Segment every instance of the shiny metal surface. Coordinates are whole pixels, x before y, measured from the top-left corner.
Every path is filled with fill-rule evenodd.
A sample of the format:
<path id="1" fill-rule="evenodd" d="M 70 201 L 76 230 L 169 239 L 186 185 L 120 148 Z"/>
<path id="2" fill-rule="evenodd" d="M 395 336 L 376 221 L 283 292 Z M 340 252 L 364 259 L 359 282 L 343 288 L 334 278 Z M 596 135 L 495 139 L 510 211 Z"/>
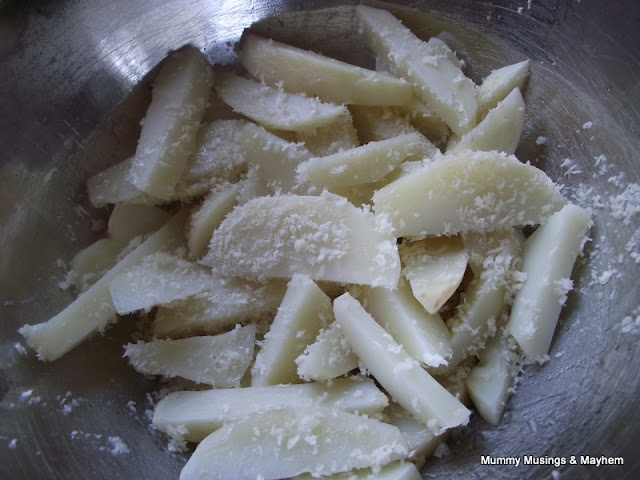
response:
<path id="1" fill-rule="evenodd" d="M 185 456 L 166 451 L 166 439 L 149 428 L 145 410 L 151 407 L 146 394 L 160 386 L 134 373 L 121 356 L 121 346 L 137 328 L 129 318 L 54 363 L 45 365 L 15 348 L 18 326 L 47 320 L 73 298 L 57 286 L 73 253 L 96 238 L 89 216 L 77 205 L 86 205 L 83 182 L 91 174 L 131 153 L 149 94 L 143 84 L 123 106 L 122 101 L 168 51 L 191 42 L 218 64 L 234 61 L 233 46 L 245 28 L 260 20 L 257 31 L 370 67 L 373 58 L 359 41 L 350 2 L 278 0 L 251 1 L 141 0 L 136 2 L 96 0 L 53 2 L 1 2 L 0 11 L 0 331 L 0 478 L 94 479 L 177 478 Z M 570 294 L 546 365 L 528 368 L 500 426 L 494 429 L 477 418 L 451 442 L 451 454 L 427 463 L 424 478 L 551 478 L 554 470 L 563 478 L 639 478 L 640 463 L 635 446 L 640 439 L 640 414 L 636 406 L 640 385 L 640 266 L 630 255 L 640 249 L 638 190 L 627 203 L 618 195 L 640 180 L 640 32 L 637 28 L 640 6 L 636 0 L 615 2 L 552 0 L 486 2 L 465 0 L 406 1 L 391 6 L 404 21 L 422 35 L 442 34 L 467 62 L 469 74 L 478 82 L 490 69 L 528 57 L 533 60 L 525 97 L 529 111 L 518 157 L 542 167 L 565 186 L 569 197 L 582 192 L 583 203 L 596 207 L 593 240 L 575 273 L 577 293 Z M 480 455 L 566 457 L 583 455 L 624 457 L 625 466 L 482 466 Z M 120 437 L 130 453 L 114 455 L 109 437 Z M 617 206 L 628 207 L 629 218 L 616 218 Z M 609 178 L 624 175 L 618 184 Z"/>

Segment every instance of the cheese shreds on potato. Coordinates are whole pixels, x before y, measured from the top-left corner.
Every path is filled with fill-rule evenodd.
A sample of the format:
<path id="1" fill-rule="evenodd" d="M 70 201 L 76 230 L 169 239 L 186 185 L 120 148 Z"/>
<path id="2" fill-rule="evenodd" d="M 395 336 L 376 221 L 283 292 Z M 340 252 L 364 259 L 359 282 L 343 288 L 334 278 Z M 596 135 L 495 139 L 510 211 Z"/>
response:
<path id="1" fill-rule="evenodd" d="M 567 203 L 559 189 L 544 172 L 530 165 L 521 163 L 516 157 L 497 152 L 478 152 L 466 151 L 459 154 L 440 157 L 420 169 L 402 177 L 379 190 L 373 196 L 375 213 L 386 215 L 394 229 L 394 234 L 398 237 L 406 236 L 449 235 L 467 231 L 484 231 L 508 228 L 512 226 L 533 225 L 541 223 Z"/>
<path id="2" fill-rule="evenodd" d="M 408 279 L 412 293 L 429 314 L 436 314 L 460 285 L 465 273 L 469 256 L 460 240 L 455 237 L 436 237 L 413 242 L 403 242 L 398 248 L 403 265 L 402 274 Z"/>
<path id="3" fill-rule="evenodd" d="M 522 269 L 528 276 L 515 298 L 507 330 L 516 340 L 529 360 L 534 361 L 540 360 L 548 353 L 559 315 L 568 293 L 574 287 L 570 277 L 574 264 L 586 240 L 586 234 L 591 218 L 591 211 L 574 205 L 569 204 L 556 213 L 543 225 L 538 228 L 527 241 L 524 250 Z"/>
<path id="4" fill-rule="evenodd" d="M 297 366 L 294 360 L 304 351 L 305 347 L 314 341 L 321 328 L 325 327 L 333 318 L 331 300 L 308 276 L 301 274 L 294 274 L 289 282 L 284 298 L 260 348 L 251 371 L 251 385 L 256 386 L 295 383 L 302 381 L 297 374 Z"/>
<path id="5" fill-rule="evenodd" d="M 375 182 L 391 172 L 402 162 L 409 159 L 421 159 L 425 156 L 432 153 L 431 144 L 425 137 L 418 133 L 410 133 L 384 140 L 371 142 L 362 146 L 323 157 L 312 158 L 297 167 L 298 181 L 302 183 L 309 182 L 318 187 L 330 189 L 334 187 L 341 187 Z"/>
<path id="6" fill-rule="evenodd" d="M 169 55 L 153 83 L 152 100 L 145 117 L 133 162 L 129 174 L 129 180 L 134 187 L 147 194 L 168 201 L 173 197 L 176 185 L 187 164 L 187 159 L 194 149 L 196 137 L 206 106 L 213 79 L 213 71 L 206 58 L 196 48 L 189 47 Z"/>
<path id="7" fill-rule="evenodd" d="M 476 126 L 478 105 L 475 95 L 475 84 L 464 75 L 454 54 L 442 40 L 434 37 L 427 42 L 422 41 L 390 13 L 384 10 L 358 5 L 355 10 L 364 35 L 377 56 L 386 59 L 393 73 L 412 82 L 417 95 L 458 135 L 462 135 Z"/>
<path id="8" fill-rule="evenodd" d="M 393 400 L 399 403 L 436 434 L 458 426 L 467 424 L 471 412 L 425 371 L 420 364 L 407 353 L 405 349 L 392 338 L 350 294 L 346 293 L 334 300 L 334 314 L 351 346 L 369 372 L 391 396 Z"/>
<path id="9" fill-rule="evenodd" d="M 257 81 L 241 77 L 228 72 L 218 71 L 215 86 L 217 94 L 235 110 L 258 123 L 268 128 L 290 131 L 312 131 L 316 128 L 324 126 L 336 121 L 339 117 L 348 115 L 347 107 L 322 102 L 318 99 L 290 93 L 262 84 Z"/>
<path id="10" fill-rule="evenodd" d="M 250 280 L 273 277 L 280 278 L 289 278 L 295 273 L 305 273 L 315 280 L 327 280 L 393 288 L 398 284 L 400 264 L 395 240 L 384 222 L 376 219 L 373 214 L 354 207 L 343 198 L 328 193 L 317 197 L 288 195 L 275 197 L 263 197 L 252 200 L 232 211 L 222 223 L 211 239 L 209 252 L 201 261 L 223 275 L 237 276 Z"/>
<path id="11" fill-rule="evenodd" d="M 212 432 L 229 422 L 239 420 L 248 415 L 289 407 L 305 408 L 311 410 L 318 408 L 331 408 L 374 416 L 380 414 L 390 401 L 371 379 L 359 376 L 353 376 L 348 378 L 336 379 L 330 383 L 318 382 L 299 384 L 285 384 L 269 386 L 254 386 L 239 388 L 220 388 L 198 391 L 178 391 L 169 394 L 158 403 L 154 411 L 153 424 L 156 428 L 170 434 L 182 426 L 182 437 L 190 441 L 200 441 Z"/>
<path id="12" fill-rule="evenodd" d="M 173 249 L 182 243 L 186 213 L 181 211 L 143 243 L 121 260 L 90 288 L 81 294 L 67 307 L 46 322 L 34 325 L 25 325 L 18 330 L 25 338 L 28 344 L 37 352 L 40 359 L 46 361 L 52 361 L 60 357 L 94 334 L 105 329 L 108 325 L 116 321 L 116 311 L 109 290 L 109 285 L 112 279 L 136 265 L 148 255 L 157 251 Z"/>
<path id="13" fill-rule="evenodd" d="M 180 480 L 227 480 L 231 478 L 235 480 L 277 480 L 305 473 L 323 476 L 359 468 L 380 467 L 395 460 L 403 459 L 409 452 L 408 446 L 397 427 L 366 417 L 334 409 L 318 408 L 284 408 L 250 415 L 240 420 L 226 424 L 203 440 L 198 446 L 180 473 Z"/>
<path id="14" fill-rule="evenodd" d="M 247 325 L 219 335 L 211 336 L 199 336 L 176 340 L 157 340 L 126 345 L 124 355 L 135 369 L 141 373 L 151 375 L 162 375 L 170 378 L 178 376 L 199 383 L 207 384 L 217 388 L 231 388 L 240 386 L 240 381 L 247 370 L 253 358 L 256 332 L 256 325 Z"/>
<path id="15" fill-rule="evenodd" d="M 312 97 L 317 97 L 326 102 L 339 104 L 382 105 L 404 105 L 410 102 L 413 96 L 413 88 L 409 83 L 385 73 L 369 70 L 312 52 L 304 50 L 253 34 L 248 34 L 243 39 L 239 57 L 242 64 L 252 76 L 275 88 L 280 84 L 285 91 L 306 94 Z"/>

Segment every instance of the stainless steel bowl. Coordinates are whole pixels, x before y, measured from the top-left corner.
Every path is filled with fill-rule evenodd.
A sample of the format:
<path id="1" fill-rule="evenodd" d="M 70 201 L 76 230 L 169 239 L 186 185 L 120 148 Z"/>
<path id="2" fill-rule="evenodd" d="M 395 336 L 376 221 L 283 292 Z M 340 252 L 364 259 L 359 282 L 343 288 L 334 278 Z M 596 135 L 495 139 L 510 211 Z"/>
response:
<path id="1" fill-rule="evenodd" d="M 360 41 L 353 15 L 354 2 L 285 0 L 246 1 L 138 0 L 0 2 L 0 289 L 0 478 L 177 478 L 185 455 L 166 452 L 166 439 L 149 428 L 145 410 L 151 407 L 145 393 L 159 389 L 159 385 L 134 373 L 121 356 L 121 347 L 137 326 L 127 317 L 101 337 L 91 340 L 54 363 L 44 364 L 17 348 L 19 325 L 44 321 L 70 302 L 73 296 L 57 287 L 73 254 L 96 238 L 89 217 L 105 213 L 82 209 L 86 177 L 131 154 L 148 97 L 146 86 L 134 88 L 169 51 L 189 42 L 201 48 L 216 63 L 234 62 L 234 45 L 249 25 L 262 33 L 370 67 L 374 59 Z M 640 266 L 632 255 L 640 250 L 638 191 L 627 186 L 640 182 L 639 142 L 640 112 L 640 5 L 637 1 L 549 0 L 487 2 L 466 0 L 399 1 L 389 7 L 422 37 L 441 33 L 467 63 L 468 73 L 478 81 L 493 68 L 528 57 L 533 61 L 525 95 L 529 111 L 518 157 L 541 167 L 567 187 L 566 194 L 596 208 L 593 241 L 575 271 L 576 289 L 563 312 L 547 365 L 528 368 L 499 428 L 490 427 L 477 417 L 450 442 L 451 453 L 426 465 L 424 478 L 639 478 L 640 461 L 634 448 L 640 438 L 640 414 L 635 402 L 640 390 L 640 311 Z M 582 455 L 624 457 L 624 466 L 481 466 L 480 455 L 569 457 Z M 122 439 L 130 453 L 115 454 L 116 441 L 109 437 Z"/>

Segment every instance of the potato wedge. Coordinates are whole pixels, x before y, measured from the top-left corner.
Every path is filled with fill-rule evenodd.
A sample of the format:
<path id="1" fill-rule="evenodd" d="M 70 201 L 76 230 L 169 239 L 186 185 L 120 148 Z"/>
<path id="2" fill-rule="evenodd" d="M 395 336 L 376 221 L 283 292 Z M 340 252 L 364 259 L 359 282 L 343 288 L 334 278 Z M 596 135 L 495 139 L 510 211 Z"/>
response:
<path id="1" fill-rule="evenodd" d="M 471 412 L 437 382 L 374 320 L 350 294 L 346 293 L 334 300 L 334 314 L 352 348 L 364 365 L 394 400 L 404 407 L 435 434 L 439 434 L 448 429 L 467 424 Z"/>
<path id="2" fill-rule="evenodd" d="M 542 170 L 520 162 L 513 156 L 497 152 L 474 152 L 466 151 L 456 155 L 441 157 L 409 175 L 403 176 L 375 193 L 373 199 L 376 215 L 385 215 L 394 228 L 394 234 L 398 237 L 406 236 L 449 235 L 467 231 L 489 231 L 524 225 L 535 225 L 543 222 L 567 203 L 559 189 Z"/>
<path id="3" fill-rule="evenodd" d="M 378 415 L 388 404 L 388 399 L 379 389 L 372 380 L 360 376 L 336 379 L 330 383 L 315 382 L 311 383 L 237 388 L 226 388 L 198 391 L 181 391 L 170 393 L 158 403 L 154 411 L 153 424 L 156 428 L 169 434 L 179 426 L 184 426 L 184 439 L 198 442 L 226 423 L 239 420 L 249 415 L 276 409 L 295 407 L 312 411 L 317 408 L 337 409 L 369 415 Z"/>
<path id="4" fill-rule="evenodd" d="M 292 195 L 256 198 L 233 210 L 222 223 L 211 239 L 209 252 L 201 262 L 212 267 L 214 271 L 227 276 L 237 276 L 250 280 L 273 277 L 278 278 L 289 278 L 295 273 L 305 273 L 315 280 L 327 280 L 339 282 L 395 287 L 399 278 L 400 264 L 395 241 L 383 224 L 377 223 L 373 215 L 355 207 L 336 195 L 324 194 L 316 197 Z"/>
<path id="5" fill-rule="evenodd" d="M 517 341 L 529 361 L 539 361 L 548 353 L 560 312 L 566 300 L 566 294 L 574 287 L 570 277 L 575 262 L 586 240 L 586 233 L 591 220 L 591 211 L 572 204 L 568 204 L 552 216 L 530 236 L 525 245 L 522 270 L 528 275 L 524 285 L 515 298 L 507 330 Z"/>
<path id="6" fill-rule="evenodd" d="M 134 161 L 134 157 L 130 157 L 104 170 L 89 178 L 87 182 L 88 195 L 90 203 L 95 207 L 99 208 L 109 204 L 114 204 L 122 202 L 140 204 L 152 205 L 165 203 L 161 199 L 148 195 L 134 187 L 129 181 L 130 172 Z"/>
<path id="7" fill-rule="evenodd" d="M 171 378 L 177 376 L 199 383 L 207 384 L 217 388 L 229 388 L 240 387 L 240 382 L 252 361 L 256 334 L 256 325 L 247 325 L 216 336 L 199 336 L 176 340 L 157 340 L 125 345 L 124 355 L 138 372 L 149 375 L 160 375 Z"/>
<path id="8" fill-rule="evenodd" d="M 252 76 L 273 87 L 281 85 L 286 92 L 303 93 L 311 97 L 317 97 L 326 102 L 338 104 L 380 105 L 405 105 L 413 98 L 413 88 L 408 82 L 384 73 L 372 71 L 312 52 L 301 49 L 253 34 L 244 35 L 239 56 L 240 62 Z"/>
<path id="9" fill-rule="evenodd" d="M 81 294 L 68 306 L 59 313 L 47 321 L 36 325 L 25 325 L 19 329 L 19 333 L 24 336 L 29 346 L 37 352 L 38 358 L 44 361 L 52 361 L 60 357 L 94 334 L 105 329 L 108 325 L 116 321 L 116 310 L 111 299 L 109 284 L 113 278 L 137 264 L 146 256 L 157 251 L 175 248 L 183 242 L 183 232 L 187 212 L 181 211 L 143 243 L 121 260 L 90 288 Z"/>
<path id="10" fill-rule="evenodd" d="M 475 86 L 472 81 L 464 76 L 455 55 L 443 41 L 434 37 L 427 42 L 420 40 L 396 18 L 385 10 L 359 5 L 356 9 L 356 14 L 366 38 L 377 56 L 388 59 L 391 72 L 411 82 L 417 95 L 458 135 L 463 135 L 476 125 L 478 104 L 475 95 Z"/>
<path id="11" fill-rule="evenodd" d="M 121 244 L 127 244 L 135 237 L 155 231 L 167 222 L 171 216 L 168 212 L 157 207 L 149 205 L 122 203 L 117 203 L 114 207 L 109 217 L 107 230 L 109 237 Z"/>
<path id="12" fill-rule="evenodd" d="M 266 334 L 251 371 L 251 386 L 258 386 L 294 383 L 302 382 L 297 373 L 297 367 L 295 360 L 304 350 L 306 346 L 313 342 L 321 328 L 326 327 L 333 318 L 331 300 L 308 276 L 301 274 L 294 274 L 288 284 L 286 293 L 269 330 Z"/>
<path id="13" fill-rule="evenodd" d="M 494 70 L 485 78 L 477 90 L 476 95 L 478 102 L 478 118 L 480 120 L 501 101 L 515 88 L 522 90 L 529 72 L 530 64 L 529 59 L 521 62 Z"/>
<path id="14" fill-rule="evenodd" d="M 524 124 L 525 104 L 519 89 L 515 88 L 511 93 L 486 115 L 482 121 L 470 131 L 461 137 L 451 148 L 447 148 L 446 154 L 456 154 L 465 150 L 484 151 L 498 151 L 513 155 L 519 142 Z"/>
<path id="15" fill-rule="evenodd" d="M 152 100 L 145 117 L 133 162 L 129 174 L 129 181 L 137 189 L 151 196 L 168 201 L 174 196 L 175 187 L 186 166 L 189 155 L 194 151 L 196 136 L 206 107 L 209 94 L 213 81 L 213 71 L 206 58 L 195 48 L 187 47 L 169 56 L 163 64 L 153 84 Z"/>
<path id="16" fill-rule="evenodd" d="M 429 238 L 414 242 L 403 242 L 399 247 L 399 252 L 403 265 L 402 274 L 407 278 L 414 296 L 426 310 L 429 314 L 436 314 L 460 285 L 465 273 L 469 256 L 460 240 L 455 237 L 442 237 L 438 238 Z"/>
<path id="17" fill-rule="evenodd" d="M 316 128 L 325 126 L 348 114 L 346 107 L 322 102 L 317 99 L 290 93 L 226 72 L 219 71 L 215 85 L 217 94 L 229 105 L 242 114 L 267 128 L 290 131 L 312 131 Z"/>
<path id="18" fill-rule="evenodd" d="M 241 420 L 227 424 L 204 439 L 183 468 L 180 476 L 180 480 L 208 479 L 233 480 L 276 480 L 306 473 L 325 475 L 347 471 L 357 468 L 378 467 L 405 457 L 408 453 L 408 447 L 397 427 L 376 420 L 346 412 L 321 408 L 286 408 L 250 415 Z"/>
<path id="19" fill-rule="evenodd" d="M 306 149 L 314 156 L 324 156 L 331 155 L 346 150 L 354 148 L 358 146 L 358 135 L 354 127 L 351 114 L 339 117 L 337 121 L 322 127 L 318 127 L 312 132 L 296 132 L 296 140 L 303 143 Z"/>

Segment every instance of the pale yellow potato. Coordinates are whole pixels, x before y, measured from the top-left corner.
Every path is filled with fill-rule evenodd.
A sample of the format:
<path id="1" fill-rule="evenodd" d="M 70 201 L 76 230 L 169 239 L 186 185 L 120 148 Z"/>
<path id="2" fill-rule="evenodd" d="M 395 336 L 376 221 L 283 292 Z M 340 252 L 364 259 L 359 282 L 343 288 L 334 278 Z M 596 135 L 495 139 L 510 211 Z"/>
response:
<path id="1" fill-rule="evenodd" d="M 187 242 L 189 251 L 189 257 L 192 259 L 198 259 L 205 255 L 212 235 L 215 230 L 220 224 L 228 213 L 237 205 L 237 198 L 242 187 L 242 184 L 236 184 L 224 183 L 211 191 L 199 206 L 195 207 L 191 213 Z"/>
<path id="2" fill-rule="evenodd" d="M 399 178 L 376 192 L 373 197 L 375 215 L 384 215 L 392 225 L 396 236 L 450 235 L 467 231 L 488 231 L 508 228 L 512 226 L 533 225 L 541 223 L 566 203 L 559 189 L 543 171 L 530 165 L 521 163 L 516 157 L 497 152 L 477 152 L 465 151 L 459 154 L 437 158 L 434 162 Z"/>
<path id="3" fill-rule="evenodd" d="M 385 224 L 377 222 L 372 213 L 361 210 L 348 203 L 346 199 L 330 194 L 323 194 L 319 196 L 305 196 L 289 195 L 256 198 L 234 209 L 225 219 L 212 237 L 209 252 L 201 262 L 211 267 L 214 271 L 226 276 L 237 276 L 250 280 L 258 280 L 264 278 L 289 278 L 295 273 L 305 273 L 315 280 L 328 280 L 338 282 L 393 287 L 397 285 L 400 273 L 400 264 L 395 241 Z"/>
<path id="4" fill-rule="evenodd" d="M 478 103 L 478 118 L 481 119 L 511 92 L 516 88 L 522 90 L 529 72 L 530 64 L 529 59 L 521 62 L 494 70 L 484 79 L 481 85 L 477 89 L 476 96 Z"/>
<path id="5" fill-rule="evenodd" d="M 175 255 L 164 252 L 157 252 L 146 256 L 137 264 L 122 270 L 111 278 L 109 286 L 112 301 L 117 313 L 122 314 L 130 313 L 139 310 L 149 311 L 152 307 L 168 304 L 174 301 L 194 296 L 223 282 L 213 275 L 207 267 L 188 261 Z"/>
<path id="6" fill-rule="evenodd" d="M 253 77 L 273 87 L 281 85 L 285 91 L 306 94 L 312 97 L 317 97 L 326 102 L 338 104 L 384 105 L 407 105 L 413 97 L 413 88 L 408 82 L 384 73 L 372 71 L 312 52 L 301 49 L 253 34 L 244 35 L 239 54 L 240 62 Z"/>
<path id="7" fill-rule="evenodd" d="M 402 116 L 398 108 L 361 106 L 350 106 L 350 111 L 352 115 L 354 124 L 361 144 L 366 144 L 372 141 L 384 140 L 401 135 L 411 133 L 416 133 L 417 131 L 411 124 L 407 116 Z"/>
<path id="8" fill-rule="evenodd" d="M 314 156 L 324 156 L 333 154 L 341 151 L 350 149 L 358 146 L 358 135 L 354 127 L 351 115 L 345 115 L 338 118 L 337 121 L 323 127 L 318 127 L 312 132 L 300 132 L 296 133 L 296 141 L 304 143 L 305 148 Z"/>
<path id="9" fill-rule="evenodd" d="M 196 197 L 204 195 L 221 182 L 237 183 L 246 169 L 246 160 L 240 148 L 240 138 L 244 128 L 249 122 L 243 119 L 228 120 L 217 120 L 201 127 L 196 138 L 196 143 L 194 151 L 187 161 L 187 165 L 176 187 L 174 198 L 189 201 Z"/>
<path id="10" fill-rule="evenodd" d="M 312 131 L 316 128 L 325 126 L 336 121 L 342 116 L 346 116 L 348 112 L 346 107 L 324 102 L 297 94 L 288 93 L 253 80 L 244 78 L 224 71 L 219 71 L 215 85 L 217 94 L 235 110 L 267 128 L 290 131 Z"/>
<path id="11" fill-rule="evenodd" d="M 364 35 L 376 55 L 387 60 L 392 73 L 411 82 L 417 95 L 458 135 L 463 135 L 476 125 L 478 104 L 475 95 L 475 86 L 471 80 L 464 76 L 456 56 L 443 41 L 434 37 L 427 42 L 422 41 L 391 14 L 385 10 L 359 5 L 356 9 L 356 15 L 362 28 Z"/>
<path id="12" fill-rule="evenodd" d="M 447 363 L 447 359 L 452 354 L 451 345 L 451 335 L 444 322 L 437 313 L 433 314 L 428 313 L 415 298 L 408 283 L 405 279 L 401 279 L 397 288 L 392 290 L 379 287 L 366 289 L 363 299 L 364 307 L 382 327 L 415 359 L 427 366 L 436 367 Z"/>
<path id="13" fill-rule="evenodd" d="M 146 114 L 128 180 L 137 189 L 149 195 L 168 201 L 174 196 L 175 187 L 186 166 L 189 155 L 194 151 L 196 135 L 206 107 L 209 94 L 213 81 L 213 71 L 206 58 L 196 48 L 188 47 L 169 56 L 163 64 L 153 84 L 152 100 Z"/>
<path id="14" fill-rule="evenodd" d="M 210 334 L 219 332 L 232 327 L 237 323 L 253 320 L 271 319 L 281 302 L 286 290 L 286 282 L 278 279 L 268 281 L 263 284 L 248 282 L 237 279 L 230 279 L 226 280 L 219 278 L 220 282 L 207 291 L 189 298 L 175 301 L 168 305 L 159 307 L 156 312 L 153 328 L 154 335 L 158 337 L 180 337 L 198 334 Z"/>
<path id="15" fill-rule="evenodd" d="M 490 110 L 481 122 L 475 127 L 456 141 L 454 145 L 447 148 L 446 153 L 451 154 L 459 153 L 465 150 L 484 151 L 498 151 L 513 155 L 520 140 L 524 124 L 525 104 L 519 89 L 515 88 L 511 93 L 494 108 Z"/>
<path id="16" fill-rule="evenodd" d="M 229 423 L 217 430 L 202 441 L 181 471 L 180 480 L 210 479 L 215 480 L 254 480 L 258 478 L 273 480 L 292 477 L 304 473 L 327 475 L 359 468 L 378 467 L 403 458 L 409 453 L 408 447 L 397 427 L 366 417 L 334 409 L 320 408 L 284 408 L 250 415 L 238 421 Z"/>
<path id="17" fill-rule="evenodd" d="M 109 237 L 122 244 L 126 244 L 136 237 L 156 230 L 166 223 L 171 216 L 167 211 L 161 209 L 151 205 L 134 204 L 124 203 L 117 203 L 114 207 L 108 221 L 107 232 Z"/>
<path id="18" fill-rule="evenodd" d="M 296 167 L 310 158 L 311 154 L 303 145 L 286 141 L 256 124 L 250 124 L 245 127 L 239 140 L 241 151 L 245 158 L 247 163 L 257 177 L 257 181 L 270 193 L 290 193 L 300 190 L 299 183 L 296 178 Z"/>
<path id="19" fill-rule="evenodd" d="M 517 341 L 529 361 L 540 361 L 548 353 L 559 315 L 568 293 L 574 287 L 570 278 L 574 264 L 586 241 L 586 235 L 591 219 L 591 211 L 572 204 L 568 204 L 552 216 L 531 235 L 525 244 L 522 269 L 528 276 L 515 298 L 507 330 Z"/>
<path id="20" fill-rule="evenodd" d="M 467 424 L 471 412 L 446 390 L 423 369 L 417 360 L 413 359 L 364 309 L 350 294 L 346 293 L 334 300 L 334 314 L 353 350 L 358 356 L 361 362 L 392 398 L 437 435 L 448 429 Z"/>
<path id="21" fill-rule="evenodd" d="M 425 137 L 418 133 L 410 133 L 383 140 L 371 142 L 365 145 L 324 157 L 312 158 L 297 167 L 298 182 L 302 184 L 308 182 L 320 188 L 332 189 L 336 187 L 342 187 L 376 182 L 393 171 L 396 167 L 406 160 L 420 159 L 432 153 L 432 145 Z"/>
<path id="22" fill-rule="evenodd" d="M 453 237 L 432 237 L 426 239 L 413 242 L 404 241 L 399 247 L 399 252 L 403 267 L 402 273 L 408 280 L 413 294 L 428 313 L 433 314 L 437 313 L 459 286 L 465 273 L 469 256 L 459 238 Z"/>
<path id="23" fill-rule="evenodd" d="M 125 246 L 111 238 L 102 238 L 77 253 L 70 262 L 70 270 L 67 276 L 66 281 L 80 292 L 87 290 L 93 284 L 110 268 L 116 264 L 118 257 Z"/>
<path id="24" fill-rule="evenodd" d="M 471 369 L 466 383 L 472 402 L 484 420 L 493 425 L 499 424 L 507 402 L 512 392 L 516 379 L 518 355 L 508 348 L 507 338 L 501 331 L 488 341 L 485 348 L 479 354 L 479 363 Z"/>
<path id="25" fill-rule="evenodd" d="M 428 106 L 417 97 L 406 110 L 410 118 L 411 124 L 430 140 L 435 145 L 440 148 L 444 146 L 452 133 L 450 129 L 444 121 Z"/>
<path id="26" fill-rule="evenodd" d="M 385 416 L 385 420 L 389 423 L 398 427 L 405 438 L 411 450 L 411 454 L 408 459 L 416 464 L 420 469 L 428 457 L 432 456 L 437 446 L 445 440 L 448 434 L 447 432 L 440 435 L 436 435 L 421 422 L 416 419 L 411 413 L 397 403 L 391 402 L 384 412 Z"/>
<path id="27" fill-rule="evenodd" d="M 477 355 L 485 346 L 485 342 L 494 335 L 501 323 L 503 310 L 509 297 L 507 289 L 509 285 L 513 280 L 513 272 L 519 267 L 522 253 L 524 238 L 518 230 L 508 232 L 501 232 L 503 238 L 497 237 L 497 247 L 490 251 L 484 262 L 481 272 L 474 279 L 462 295 L 460 306 L 448 324 L 452 333 L 451 343 L 453 354 L 447 367 L 439 369 L 438 374 L 453 372 L 458 365 L 471 355 Z"/>
<path id="28" fill-rule="evenodd" d="M 113 204 L 122 202 L 151 205 L 164 203 L 161 199 L 148 195 L 134 187 L 129 181 L 129 174 L 134 161 L 134 157 L 130 157 L 104 170 L 89 178 L 87 185 L 89 200 L 94 207 L 102 207 L 108 204 Z"/>
<path id="29" fill-rule="evenodd" d="M 325 480 L 422 480 L 423 478 L 419 471 L 413 463 L 402 461 L 396 461 L 388 464 L 375 471 L 370 468 L 350 471 L 322 477 Z M 291 480 L 311 480 L 315 478 L 310 474 L 303 474 L 295 477 Z"/>
<path id="30" fill-rule="evenodd" d="M 374 416 L 379 415 L 388 404 L 388 400 L 371 379 L 359 376 L 337 379 L 329 383 L 319 382 L 266 386 L 254 386 L 239 388 L 221 388 L 199 391 L 180 391 L 171 393 L 162 399 L 155 408 L 153 419 L 154 427 L 171 435 L 178 427 L 183 426 L 183 436 L 186 440 L 198 442 L 226 423 L 239 420 L 248 415 L 266 411 L 288 407 L 305 408 L 312 412 L 315 408 L 331 408 Z"/>
<path id="31" fill-rule="evenodd" d="M 52 361 L 60 357 L 94 334 L 105 329 L 108 325 L 117 321 L 116 312 L 109 290 L 109 284 L 113 278 L 137 264 L 146 256 L 157 251 L 174 248 L 182 243 L 186 213 L 182 211 L 139 246 L 121 260 L 90 288 L 78 296 L 77 299 L 59 313 L 44 323 L 33 325 L 25 325 L 18 330 L 25 338 L 29 346 L 35 350 L 41 360 Z"/>
<path id="32" fill-rule="evenodd" d="M 312 380 L 321 381 L 327 381 L 346 374 L 358 367 L 358 358 L 353 352 L 348 342 L 342 333 L 340 325 L 334 320 L 328 327 L 320 330 L 314 342 L 308 345 L 302 354 L 296 358 L 297 372 L 300 378 L 306 381 Z"/>
<path id="33" fill-rule="evenodd" d="M 293 383 L 298 383 L 302 381 L 297 372 L 296 358 L 303 353 L 306 347 L 314 341 L 321 328 L 326 327 L 333 318 L 331 299 L 307 276 L 300 274 L 294 274 L 288 284 L 284 298 L 257 354 L 251 373 L 251 386 L 258 386 Z"/>
<path id="34" fill-rule="evenodd" d="M 236 388 L 240 386 L 240 381 L 251 363 L 255 344 L 256 330 L 255 325 L 248 325 L 214 336 L 198 336 L 176 340 L 157 340 L 125 345 L 124 355 L 138 372 L 148 375 L 161 375 L 168 378 L 179 377 L 218 388 Z"/>

